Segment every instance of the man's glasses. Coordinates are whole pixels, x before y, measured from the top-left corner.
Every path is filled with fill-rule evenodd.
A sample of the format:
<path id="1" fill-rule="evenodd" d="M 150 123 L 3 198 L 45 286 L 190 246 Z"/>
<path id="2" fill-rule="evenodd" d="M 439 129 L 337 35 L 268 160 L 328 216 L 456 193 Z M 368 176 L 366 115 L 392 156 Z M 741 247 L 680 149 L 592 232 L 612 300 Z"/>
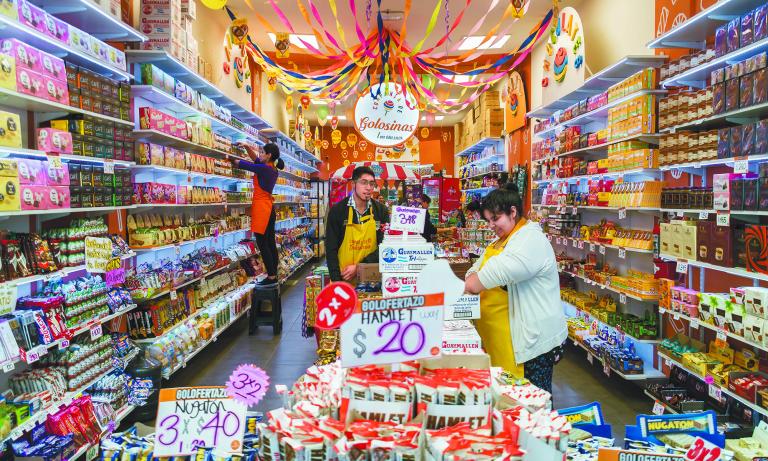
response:
<path id="1" fill-rule="evenodd" d="M 375 180 L 357 180 L 356 183 L 359 184 L 364 187 L 372 187 L 376 185 Z"/>

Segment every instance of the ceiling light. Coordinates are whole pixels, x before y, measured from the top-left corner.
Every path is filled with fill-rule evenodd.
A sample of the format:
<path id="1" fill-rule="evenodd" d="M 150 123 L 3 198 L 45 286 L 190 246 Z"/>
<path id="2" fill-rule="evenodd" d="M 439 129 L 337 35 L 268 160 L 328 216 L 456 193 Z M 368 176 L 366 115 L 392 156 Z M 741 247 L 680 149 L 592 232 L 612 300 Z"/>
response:
<path id="1" fill-rule="evenodd" d="M 511 35 L 503 35 L 497 41 L 497 36 L 493 36 L 484 42 L 485 36 L 466 36 L 459 46 L 459 50 L 463 50 L 480 49 L 484 50 L 491 49 L 498 49 L 504 46 L 504 45 L 509 39 Z"/>
<path id="2" fill-rule="evenodd" d="M 315 36 L 311 34 L 289 34 L 289 40 L 291 44 L 303 49 L 308 49 L 301 40 L 311 45 L 315 48 L 318 48 L 319 44 Z M 270 32 L 268 35 L 273 44 L 276 40 L 276 35 Z"/>
<path id="3" fill-rule="evenodd" d="M 437 121 L 441 121 L 446 117 L 442 115 L 437 115 L 436 117 L 435 115 L 435 120 Z"/>

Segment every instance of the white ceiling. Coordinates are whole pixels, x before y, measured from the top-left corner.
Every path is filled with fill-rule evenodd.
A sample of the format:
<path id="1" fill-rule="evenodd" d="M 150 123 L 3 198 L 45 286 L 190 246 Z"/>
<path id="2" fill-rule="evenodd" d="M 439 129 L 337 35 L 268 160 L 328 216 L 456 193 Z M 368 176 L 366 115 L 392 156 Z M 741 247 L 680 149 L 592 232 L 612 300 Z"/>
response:
<path id="1" fill-rule="evenodd" d="M 449 46 L 463 39 L 490 8 L 495 0 L 422 0 L 413 2 L 407 22 L 406 41 L 413 46 L 425 36 L 428 22 L 438 1 L 442 4 L 436 26 L 424 43 L 423 49 L 433 47 L 446 33 L 446 2 L 448 6 L 450 26 L 467 2 L 471 2 L 457 28 L 451 35 Z M 227 5 L 239 15 L 249 19 L 251 38 L 260 46 L 269 51 L 274 51 L 274 45 L 252 12 L 257 11 L 278 31 L 289 31 L 288 27 L 284 26 L 268 0 L 229 0 Z M 512 36 L 501 49 L 486 50 L 485 54 L 498 54 L 514 50 L 529 33 L 532 28 L 552 6 L 551 0 L 530 0 L 528 11 L 522 19 L 505 21 L 498 30 L 502 31 L 511 25 L 506 33 Z M 312 28 L 306 22 L 293 0 L 273 0 L 285 15 L 297 34 L 312 34 Z M 358 43 L 354 19 L 347 2 L 336 0 L 340 23 L 349 46 Z M 509 0 L 498 0 L 484 22 L 473 35 L 484 35 L 497 24 L 509 4 Z M 313 0 L 314 5 L 318 10 L 327 30 L 338 40 L 339 36 L 328 0 Z M 373 0 L 370 27 L 366 18 L 366 0 L 355 0 L 360 27 L 365 32 L 376 28 L 377 1 Z M 403 11 L 405 2 L 401 0 L 381 0 L 381 11 Z M 463 114 L 448 116 L 434 125 L 450 126 L 463 119 Z M 399 31 L 403 21 L 386 23 L 390 29 Z M 344 114 L 347 108 L 339 105 L 336 110 L 337 115 Z M 302 53 L 307 51 L 291 46 L 291 53 Z M 451 97 L 459 96 L 460 89 L 456 88 L 451 92 Z M 307 0 L 298 0 L 308 8 Z M 561 2 L 562 7 L 575 1 Z M 458 55 L 466 51 L 458 51 L 452 54 Z M 348 101 L 346 106 L 351 106 L 354 102 Z M 310 110 L 313 121 L 314 111 Z M 351 123 L 346 120 L 342 125 Z"/>

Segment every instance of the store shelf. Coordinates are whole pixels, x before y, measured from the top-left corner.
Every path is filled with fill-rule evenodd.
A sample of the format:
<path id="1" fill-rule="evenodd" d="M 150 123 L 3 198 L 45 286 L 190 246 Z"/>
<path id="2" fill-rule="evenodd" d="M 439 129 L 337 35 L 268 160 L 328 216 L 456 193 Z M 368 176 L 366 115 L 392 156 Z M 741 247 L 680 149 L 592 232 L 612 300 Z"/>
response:
<path id="1" fill-rule="evenodd" d="M 128 72 L 117 68 L 90 55 L 71 47 L 67 44 L 46 36 L 39 31 L 14 20 L 7 16 L 0 15 L 0 33 L 4 39 L 14 38 L 28 45 L 43 51 L 62 58 L 73 64 L 84 67 L 101 75 L 124 81 L 130 80 L 131 76 Z"/>
<path id="2" fill-rule="evenodd" d="M 660 254 L 659 258 L 669 261 L 686 261 L 689 267 L 696 267 L 713 270 L 724 273 L 726 273 L 754 280 L 768 281 L 768 274 L 764 274 L 760 273 L 747 271 L 746 269 L 740 268 L 735 268 L 720 266 L 693 260 L 687 260 L 683 258 L 678 258 L 674 256 L 664 254 Z"/>
<path id="3" fill-rule="evenodd" d="M 716 29 L 724 24 L 729 20 L 740 16 L 744 13 L 765 3 L 760 0 L 721 0 L 710 7 L 704 10 L 648 43 L 647 47 L 652 49 L 663 48 L 688 48 L 703 49 L 706 45 L 707 38 L 713 35 Z"/>
<path id="4" fill-rule="evenodd" d="M 525 115 L 529 118 L 545 118 L 560 110 L 565 109 L 580 101 L 603 92 L 613 85 L 642 70 L 649 67 L 661 67 L 667 60 L 666 56 L 659 56 L 648 55 L 644 56 L 628 56 L 623 58 L 616 63 L 594 74 L 581 85 L 556 100 L 534 109 Z"/>
<path id="5" fill-rule="evenodd" d="M 31 3 L 41 7 L 47 12 L 76 27 L 104 41 L 137 42 L 143 42 L 147 40 L 147 36 L 120 20 L 110 15 L 92 0 L 31 0 Z"/>
<path id="6" fill-rule="evenodd" d="M 147 85 L 136 85 L 131 88 L 133 98 L 141 98 L 152 103 L 153 107 L 164 109 L 174 112 L 178 118 L 184 119 L 188 117 L 201 117 L 209 120 L 211 124 L 211 128 L 213 132 L 236 139 L 242 139 L 253 138 L 250 134 L 245 131 L 235 127 L 226 122 L 187 104 L 177 99 L 173 96 L 153 86 Z"/>
<path id="7" fill-rule="evenodd" d="M 308 216 L 301 217 L 289 218 L 275 221 L 275 227 L 281 229 L 294 228 L 298 226 L 304 224 L 304 220 L 308 220 L 311 218 Z"/>
<path id="8" fill-rule="evenodd" d="M 532 207 L 537 209 L 550 208 L 564 208 L 562 209 L 575 208 L 578 210 L 594 210 L 612 212 L 617 212 L 622 209 L 626 210 L 628 212 L 648 212 L 655 213 L 661 211 L 661 208 L 647 207 L 612 207 L 590 206 L 578 206 L 574 207 L 573 205 L 549 205 L 533 204 Z"/>
<path id="9" fill-rule="evenodd" d="M 241 106 L 235 101 L 226 95 L 216 86 L 189 68 L 165 51 L 157 50 L 127 50 L 126 54 L 129 64 L 151 63 L 168 74 L 190 86 L 197 91 L 214 100 L 219 104 L 229 109 L 234 116 L 244 123 L 257 129 L 261 129 L 270 127 L 269 123 L 251 111 Z"/>
<path id="10" fill-rule="evenodd" d="M 85 110 L 56 102 L 33 96 L 23 94 L 15 91 L 0 87 L 0 106 L 5 106 L 27 111 L 38 112 L 63 113 L 86 115 L 102 121 L 112 122 L 119 125 L 128 126 L 133 127 L 133 122 L 112 117 Z M 0 14 L 0 23 L 4 17 Z"/>
<path id="11" fill-rule="evenodd" d="M 134 205 L 134 208 L 140 209 L 151 208 L 149 209 L 158 208 L 176 208 L 183 207 L 181 208 L 196 207 L 207 207 L 230 206 L 249 206 L 252 204 L 250 203 L 231 202 L 233 203 L 214 203 L 192 204 L 142 204 Z"/>
<path id="12" fill-rule="evenodd" d="M 0 217 L 32 215 L 58 214 L 81 213 L 110 212 L 119 210 L 132 209 L 136 208 L 136 205 L 128 205 L 130 206 L 106 207 L 96 207 L 74 208 L 49 209 L 47 210 L 32 210 L 10 211 L 4 211 L 0 212 Z"/>
<path id="13" fill-rule="evenodd" d="M 486 187 L 464 189 L 462 189 L 462 192 L 468 192 L 485 191 L 489 191 L 493 189 L 495 189 L 499 186 L 486 186 Z"/>
<path id="14" fill-rule="evenodd" d="M 541 159 L 532 160 L 532 163 L 539 163 L 552 160 L 563 157 L 598 152 L 607 151 L 610 146 L 624 142 L 631 141 L 639 141 L 657 145 L 661 136 L 660 134 L 639 134 L 614 140 L 601 144 L 572 150 L 553 156 Z"/>
<path id="15" fill-rule="evenodd" d="M 487 147 L 493 146 L 502 141 L 502 138 L 497 138 L 487 137 L 489 138 L 484 138 L 478 142 L 466 148 L 454 156 L 459 157 L 464 156 L 481 151 Z M 497 154 L 498 157 L 502 154 Z"/>
<path id="16" fill-rule="evenodd" d="M 682 163 L 679 164 L 665 165 L 660 166 L 659 169 L 663 171 L 678 170 L 682 170 L 690 168 L 697 169 L 708 166 L 723 165 L 732 165 L 736 159 L 732 158 L 725 158 Z M 760 155 L 753 155 L 745 157 L 749 163 L 760 162 L 768 160 L 768 154 L 762 154 Z"/>
<path id="17" fill-rule="evenodd" d="M 288 190 L 296 192 L 300 195 L 303 193 L 309 192 L 309 189 L 305 189 L 292 186 L 284 184 L 279 184 L 279 183 L 275 185 L 273 192 L 273 194 L 281 195 L 278 193 L 274 191 L 283 190 Z"/>
<path id="18" fill-rule="evenodd" d="M 590 245 L 589 252 L 599 251 L 600 246 L 608 249 L 617 250 L 624 249 L 627 253 L 653 254 L 653 250 L 649 250 L 627 247 L 622 247 L 610 244 L 604 244 L 576 238 L 561 236 L 553 234 L 546 234 L 550 242 L 554 242 L 561 245 L 567 245 L 567 242 L 575 242 L 584 246 Z M 595 246 L 595 250 L 591 250 L 591 246 Z M 560 243 L 557 243 L 559 239 Z"/>
<path id="19" fill-rule="evenodd" d="M 279 176 L 281 176 L 285 177 L 289 179 L 307 182 L 311 181 L 310 180 L 309 178 L 303 177 L 295 174 L 288 171 L 282 170 L 278 170 L 279 174 Z"/>
<path id="20" fill-rule="evenodd" d="M 278 138 L 290 144 L 294 149 L 294 153 L 298 153 L 298 157 L 292 153 L 288 153 L 290 156 L 303 164 L 306 164 L 306 160 L 314 162 L 315 164 L 321 162 L 321 160 L 296 142 L 296 141 L 279 130 L 272 128 L 261 130 L 261 134 L 269 138 L 274 139 Z"/>
<path id="21" fill-rule="evenodd" d="M 644 368 L 644 373 L 640 374 L 625 374 L 612 367 L 609 367 L 612 373 L 617 375 L 625 380 L 632 381 L 641 381 L 655 379 L 662 379 L 667 376 L 657 370 L 653 369 L 648 370 Z M 587 354 L 605 366 L 603 358 L 597 356 L 588 349 L 582 342 L 574 340 L 575 345 L 586 351 Z"/>
<path id="22" fill-rule="evenodd" d="M 722 393 L 738 401 L 747 407 L 759 413 L 764 416 L 768 416 L 768 410 L 748 401 L 740 396 L 731 391 L 726 387 L 721 386 L 715 383 L 709 385 L 720 389 Z M 707 381 L 706 377 L 692 371 L 684 366 L 676 360 L 661 352 L 658 352 L 658 356 L 665 361 L 668 366 L 674 365 L 692 375 L 703 381 Z"/>
<path id="23" fill-rule="evenodd" d="M 577 274 L 562 270 L 558 269 L 558 272 L 562 274 L 566 274 L 571 276 L 582 280 L 587 283 L 597 287 L 601 289 L 613 292 L 619 294 L 624 294 L 628 299 L 632 299 L 638 301 L 648 303 L 658 303 L 658 299 L 652 299 L 642 298 L 632 294 L 616 289 L 609 285 L 600 284 L 590 279 Z"/>
<path id="24" fill-rule="evenodd" d="M 311 205 L 312 202 L 308 201 L 277 201 L 273 203 L 276 206 L 288 206 L 295 205 L 300 206 L 307 205 Z"/>
<path id="25" fill-rule="evenodd" d="M 537 184 L 572 182 L 583 180 L 597 180 L 605 178 L 614 178 L 623 176 L 642 175 L 651 176 L 660 174 L 660 169 L 631 169 L 633 170 L 615 171 L 590 175 L 577 176 L 566 178 L 545 179 L 532 181 L 532 183 Z"/>
<path id="26" fill-rule="evenodd" d="M 162 297 L 180 289 L 223 271 L 232 267 L 241 261 L 248 258 L 244 258 L 239 260 L 230 262 L 230 263 L 208 272 L 202 275 L 195 277 L 175 286 L 171 289 L 162 291 L 154 294 L 148 298 L 135 300 L 139 305 Z M 134 340 L 139 344 L 148 342 L 152 342 L 158 338 L 150 338 L 148 339 L 144 339 Z M 166 332 L 171 330 L 176 327 L 171 327 Z"/>
<path id="27" fill-rule="evenodd" d="M 135 171 L 150 171 L 163 173 L 167 173 L 183 177 L 202 178 L 205 180 L 218 180 L 236 183 L 251 183 L 252 179 L 238 178 L 228 176 L 213 174 L 197 172 L 156 165 L 135 165 L 132 169 Z"/>
<path id="28" fill-rule="evenodd" d="M 311 257 L 295 265 L 291 272 L 283 278 L 282 277 L 279 281 L 279 285 L 283 285 L 286 282 L 295 274 L 301 270 L 305 265 L 311 261 Z"/>
<path id="29" fill-rule="evenodd" d="M 658 131 L 663 132 L 669 132 L 673 133 L 680 130 L 685 130 L 708 129 L 712 128 L 736 125 L 743 123 L 752 123 L 754 118 L 761 118 L 768 114 L 768 102 L 723 113 L 681 124 Z"/>
<path id="30" fill-rule="evenodd" d="M 659 339 L 639 339 L 621 331 L 617 328 L 601 321 L 591 313 L 583 310 L 571 304 L 561 300 L 564 306 L 567 306 L 576 311 L 580 313 L 582 317 L 586 316 L 590 320 L 590 324 L 592 320 L 597 320 L 600 325 L 608 328 L 623 335 L 633 341 L 637 343 L 648 344 L 657 344 L 662 341 Z"/>
<path id="31" fill-rule="evenodd" d="M 668 314 L 675 320 L 683 319 L 689 322 L 694 322 L 700 327 L 708 329 L 717 333 L 723 333 L 728 337 L 750 346 L 759 350 L 768 351 L 768 346 L 750 341 L 742 336 L 733 333 L 727 330 L 705 322 L 700 319 L 694 319 L 688 315 L 662 308 L 659 308 L 659 314 Z"/>
<path id="32" fill-rule="evenodd" d="M 534 134 L 539 137 L 545 137 L 550 133 L 554 134 L 557 130 L 562 128 L 590 123 L 596 120 L 603 120 L 607 118 L 610 109 L 638 97 L 649 95 L 664 95 L 668 92 L 665 90 L 641 90 L 620 98 L 615 99 L 600 107 L 591 111 L 581 114 L 561 123 L 553 125 Z"/>
<path id="33" fill-rule="evenodd" d="M 246 232 L 250 229 L 241 229 L 222 233 L 217 236 L 212 236 L 195 239 L 156 247 L 142 248 L 132 248 L 133 251 L 138 254 L 180 247 L 183 246 L 195 244 L 208 241 L 243 232 Z M 167 205 L 170 206 L 179 206 L 177 205 Z"/>
<path id="34" fill-rule="evenodd" d="M 117 428 L 122 420 L 126 418 L 136 407 L 133 405 L 127 405 L 116 412 L 115 423 L 115 428 Z M 68 459 L 68 461 L 75 461 L 86 455 L 87 452 L 97 444 L 85 444 L 72 455 Z M 110 434 L 106 428 L 100 435 L 99 441 L 104 437 Z"/>
<path id="35" fill-rule="evenodd" d="M 768 37 L 745 47 L 744 47 L 722 56 L 713 59 L 705 63 L 687 70 L 659 83 L 661 87 L 676 87 L 689 86 L 697 88 L 703 88 L 709 86 L 711 71 L 718 69 L 723 68 L 732 63 L 742 61 L 763 52 L 768 51 Z"/>
<path id="36" fill-rule="evenodd" d="M 129 161 L 109 159 L 104 159 L 86 156 L 67 154 L 56 155 L 54 154 L 50 156 L 57 156 L 66 162 L 72 161 L 98 164 L 113 163 L 117 166 L 130 166 L 135 165 L 135 162 Z M 31 158 L 43 160 L 47 160 L 49 156 L 46 152 L 38 150 L 6 147 L 0 147 L 0 157 L 6 157 L 10 156 L 17 157 Z"/>
<path id="37" fill-rule="evenodd" d="M 678 414 L 680 413 L 675 409 L 664 402 L 652 394 L 647 390 L 644 390 L 644 394 L 653 400 L 660 403 L 665 409 L 665 413 Z"/>
<path id="38" fill-rule="evenodd" d="M 224 157 L 240 158 L 225 151 L 206 146 L 165 133 L 156 130 L 146 129 L 133 130 L 133 136 L 135 140 L 158 144 L 183 149 L 190 152 L 203 154 L 214 153 Z"/>

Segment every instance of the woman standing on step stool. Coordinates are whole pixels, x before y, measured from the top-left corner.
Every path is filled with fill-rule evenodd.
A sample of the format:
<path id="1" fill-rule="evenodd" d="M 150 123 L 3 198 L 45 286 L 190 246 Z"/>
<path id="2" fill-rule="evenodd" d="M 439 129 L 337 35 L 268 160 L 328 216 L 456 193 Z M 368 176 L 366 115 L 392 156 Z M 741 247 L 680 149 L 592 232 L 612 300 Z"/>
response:
<path id="1" fill-rule="evenodd" d="M 265 289 L 277 287 L 278 281 L 278 254 L 275 237 L 275 221 L 274 200 L 272 193 L 278 178 L 278 170 L 284 169 L 284 163 L 280 156 L 279 147 L 273 143 L 268 143 L 260 149 L 250 145 L 243 145 L 253 162 L 242 160 L 232 160 L 232 168 L 238 168 L 253 172 L 253 196 L 251 212 L 251 230 L 254 236 L 267 272 L 267 277 L 257 283 L 257 289 Z"/>

